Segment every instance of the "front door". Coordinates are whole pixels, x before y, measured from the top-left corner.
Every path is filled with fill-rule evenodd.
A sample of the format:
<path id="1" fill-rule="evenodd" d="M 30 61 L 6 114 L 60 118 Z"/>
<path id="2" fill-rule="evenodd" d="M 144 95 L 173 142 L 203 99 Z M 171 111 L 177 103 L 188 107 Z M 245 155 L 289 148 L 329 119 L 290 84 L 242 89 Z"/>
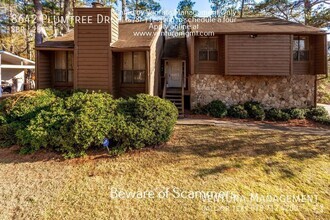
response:
<path id="1" fill-rule="evenodd" d="M 181 87 L 182 75 L 183 74 L 185 73 L 185 62 L 181 60 L 167 60 L 166 63 L 165 71 L 167 71 L 168 80 L 168 84 L 167 87 Z"/>

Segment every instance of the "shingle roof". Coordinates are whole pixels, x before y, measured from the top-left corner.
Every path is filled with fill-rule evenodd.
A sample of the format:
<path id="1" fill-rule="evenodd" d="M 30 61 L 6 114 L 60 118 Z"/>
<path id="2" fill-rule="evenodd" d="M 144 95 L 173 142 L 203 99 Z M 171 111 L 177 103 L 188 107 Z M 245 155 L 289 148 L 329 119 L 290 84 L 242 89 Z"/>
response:
<path id="1" fill-rule="evenodd" d="M 165 59 L 169 59 L 173 58 L 178 59 L 186 59 L 187 57 L 187 52 L 186 39 L 184 38 L 167 38 L 165 42 L 163 58 Z"/>
<path id="2" fill-rule="evenodd" d="M 37 45 L 38 49 L 39 47 L 44 48 L 74 48 L 74 32 L 73 30 L 69 32 L 69 33 L 59 37 L 57 37 L 53 39 L 46 41 L 39 45 Z"/>
<path id="3" fill-rule="evenodd" d="M 260 17 L 256 18 L 249 18 L 237 19 L 233 22 L 210 22 L 206 20 L 194 21 L 188 23 L 194 27 L 191 31 L 194 32 L 205 32 L 212 31 L 219 34 L 252 33 L 272 33 L 295 34 L 318 34 L 325 33 L 321 29 L 305 25 L 298 23 L 288 21 L 273 17 Z"/>
<path id="4" fill-rule="evenodd" d="M 141 22 L 137 23 L 119 23 L 119 39 L 111 46 L 114 48 L 130 48 L 147 47 L 151 46 L 152 42 L 156 35 L 156 33 L 161 27 L 161 22 L 152 22 L 154 23 L 146 22 Z M 49 40 L 37 46 L 37 48 L 74 48 L 74 32 L 73 30 L 66 35 Z M 155 28 L 157 24 L 158 29 L 150 28 L 151 23 Z M 138 31 L 138 35 L 136 34 Z"/>
<path id="5" fill-rule="evenodd" d="M 147 47 L 151 46 L 152 43 L 157 33 L 161 27 L 161 22 L 145 23 L 147 22 L 142 22 L 138 23 L 120 23 L 119 28 L 119 39 L 115 43 L 111 45 L 114 48 L 130 48 Z M 151 24 L 155 27 L 159 27 L 155 29 L 151 28 Z"/>

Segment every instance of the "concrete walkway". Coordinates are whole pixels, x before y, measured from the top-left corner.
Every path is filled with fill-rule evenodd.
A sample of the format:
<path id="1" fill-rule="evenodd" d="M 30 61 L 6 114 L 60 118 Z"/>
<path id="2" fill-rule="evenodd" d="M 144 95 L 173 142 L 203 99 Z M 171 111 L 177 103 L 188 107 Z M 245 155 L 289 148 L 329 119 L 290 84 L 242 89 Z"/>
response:
<path id="1" fill-rule="evenodd" d="M 186 119 L 180 119 L 177 121 L 177 125 L 207 125 L 223 127 L 241 129 L 253 129 L 268 130 L 273 131 L 292 132 L 296 132 L 302 134 L 307 134 L 324 135 L 329 136 L 329 141 L 330 139 L 330 129 L 317 128 L 309 127 L 299 127 L 283 126 L 271 124 L 262 123 L 244 122 L 221 121 L 210 119 L 190 119 L 184 118 Z"/>

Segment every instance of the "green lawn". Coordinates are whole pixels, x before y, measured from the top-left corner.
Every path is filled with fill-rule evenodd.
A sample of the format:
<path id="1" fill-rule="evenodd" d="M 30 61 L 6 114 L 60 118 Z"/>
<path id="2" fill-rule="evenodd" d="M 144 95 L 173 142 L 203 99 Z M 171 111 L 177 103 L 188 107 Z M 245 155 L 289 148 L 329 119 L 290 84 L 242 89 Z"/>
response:
<path id="1" fill-rule="evenodd" d="M 256 130 L 240 130 L 210 126 L 177 126 L 174 135 L 168 144 L 157 148 L 132 152 L 117 158 L 109 158 L 101 152 L 91 152 L 91 156 L 83 158 L 64 161 L 58 155 L 51 153 L 41 153 L 25 156 L 17 155 L 12 149 L 0 149 L 0 219 L 267 219 L 330 219 L 330 194 L 329 190 L 330 176 L 330 168 L 329 151 L 330 141 L 328 136 Z M 156 198 L 140 199 L 111 199 L 110 192 L 115 189 L 129 192 L 144 191 L 153 191 Z M 213 191 L 217 195 L 222 191 L 226 195 L 240 195 L 235 200 L 231 197 L 210 197 L 209 201 L 202 199 L 200 194 Z M 263 202 L 249 196 L 258 195 L 282 196 L 282 200 Z M 291 195 L 311 195 L 314 201 L 289 201 Z M 158 198 L 158 192 L 163 192 L 165 187 L 171 189 L 168 198 Z M 177 191 L 183 193 L 178 199 Z M 192 198 L 187 198 L 189 191 Z M 289 196 L 285 200 L 283 196 Z"/>

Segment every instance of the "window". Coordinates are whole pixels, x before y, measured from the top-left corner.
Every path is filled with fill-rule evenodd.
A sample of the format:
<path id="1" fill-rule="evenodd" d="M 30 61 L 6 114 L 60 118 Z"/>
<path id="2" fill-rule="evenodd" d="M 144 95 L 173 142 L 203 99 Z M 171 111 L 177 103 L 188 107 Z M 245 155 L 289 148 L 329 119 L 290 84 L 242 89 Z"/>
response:
<path id="1" fill-rule="evenodd" d="M 122 83 L 127 84 L 141 84 L 145 83 L 145 73 L 146 65 L 145 52 L 126 52 L 124 53 L 123 54 L 123 60 L 122 79 Z"/>
<path id="2" fill-rule="evenodd" d="M 218 59 L 218 49 L 217 38 L 200 38 L 199 51 L 199 61 L 217 61 Z"/>
<path id="3" fill-rule="evenodd" d="M 72 82 L 73 80 L 73 52 L 63 51 L 56 51 L 55 54 L 55 82 L 61 83 L 65 83 Z"/>
<path id="4" fill-rule="evenodd" d="M 306 36 L 294 36 L 293 54 L 293 57 L 294 61 L 308 61 L 309 59 L 309 38 Z"/>

